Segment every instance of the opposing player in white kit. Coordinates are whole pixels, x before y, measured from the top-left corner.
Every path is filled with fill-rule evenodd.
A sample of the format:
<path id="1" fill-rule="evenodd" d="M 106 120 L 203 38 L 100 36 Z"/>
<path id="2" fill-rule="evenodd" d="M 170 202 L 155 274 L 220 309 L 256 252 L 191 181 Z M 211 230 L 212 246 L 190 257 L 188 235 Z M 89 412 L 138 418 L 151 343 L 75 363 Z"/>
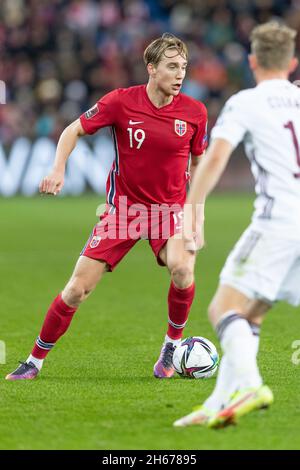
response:
<path id="1" fill-rule="evenodd" d="M 220 284 L 209 308 L 209 317 L 218 334 L 224 354 L 221 361 L 216 386 L 212 394 L 198 410 L 174 422 L 175 427 L 198 424 L 210 427 L 220 427 L 233 422 L 250 411 L 270 405 L 273 400 L 272 390 L 263 383 L 256 361 L 259 342 L 259 331 L 264 315 L 276 301 L 285 300 L 296 307 L 300 302 L 300 89 L 288 81 L 288 76 L 297 67 L 297 60 L 294 56 L 296 31 L 274 21 L 255 27 L 251 35 L 251 51 L 249 63 L 257 83 L 255 88 L 241 91 L 228 100 L 212 132 L 209 150 L 197 169 L 187 203 L 191 203 L 194 215 L 205 202 L 205 198 L 218 181 L 234 148 L 243 140 L 256 182 L 256 193 L 255 208 L 251 223 L 230 254 L 220 275 Z M 194 219 L 193 231 L 199 230 Z"/>

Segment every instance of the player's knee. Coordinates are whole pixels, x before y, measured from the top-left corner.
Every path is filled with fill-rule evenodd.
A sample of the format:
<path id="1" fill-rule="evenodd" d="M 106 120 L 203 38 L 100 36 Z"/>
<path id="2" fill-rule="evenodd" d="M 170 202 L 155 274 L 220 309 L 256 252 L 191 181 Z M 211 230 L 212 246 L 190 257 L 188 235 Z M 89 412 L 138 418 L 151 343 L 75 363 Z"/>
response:
<path id="1" fill-rule="evenodd" d="M 218 315 L 218 310 L 215 303 L 213 302 L 211 302 L 208 307 L 208 312 L 207 310 L 209 321 L 210 321 L 212 325 L 215 325 L 217 323 Z"/>
<path id="2" fill-rule="evenodd" d="M 81 302 L 85 300 L 85 299 L 91 291 L 91 289 L 86 288 L 82 280 L 77 278 L 73 278 L 68 284 L 65 289 L 64 292 L 64 297 L 69 305 L 73 305 L 76 306 L 80 304 Z"/>
<path id="3" fill-rule="evenodd" d="M 177 264 L 171 271 L 171 276 L 174 283 L 178 288 L 185 288 L 192 284 L 194 277 L 193 271 L 188 265 L 182 264 Z"/>

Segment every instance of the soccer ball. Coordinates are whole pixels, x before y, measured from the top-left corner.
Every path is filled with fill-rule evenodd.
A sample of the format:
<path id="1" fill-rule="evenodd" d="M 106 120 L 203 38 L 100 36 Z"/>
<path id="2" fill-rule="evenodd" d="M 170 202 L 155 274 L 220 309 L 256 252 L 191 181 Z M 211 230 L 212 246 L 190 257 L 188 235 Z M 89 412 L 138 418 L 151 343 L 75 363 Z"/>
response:
<path id="1" fill-rule="evenodd" d="M 196 336 L 195 336 L 184 339 L 181 344 L 181 345 L 176 348 L 173 355 L 173 365 L 177 373 L 183 377 L 200 378 L 207 378 L 212 376 L 217 370 L 219 359 L 218 353 L 213 343 L 204 337 Z"/>

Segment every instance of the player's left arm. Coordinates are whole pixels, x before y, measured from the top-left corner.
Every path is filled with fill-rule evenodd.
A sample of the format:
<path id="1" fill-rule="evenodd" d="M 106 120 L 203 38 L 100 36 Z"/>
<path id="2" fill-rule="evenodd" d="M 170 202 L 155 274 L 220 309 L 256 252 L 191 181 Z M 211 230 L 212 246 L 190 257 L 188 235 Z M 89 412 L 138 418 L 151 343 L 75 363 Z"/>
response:
<path id="1" fill-rule="evenodd" d="M 200 161 L 204 155 L 204 151 L 201 155 L 191 155 L 190 167 L 189 170 L 191 182 L 193 181 L 196 170 L 200 162 Z"/>
<path id="2" fill-rule="evenodd" d="M 251 132 L 252 126 L 251 114 L 248 111 L 252 98 L 251 92 L 247 91 L 237 93 L 227 100 L 211 132 L 211 136 L 212 140 L 206 153 L 196 169 L 184 209 L 184 216 L 183 225 L 184 231 L 183 236 L 185 240 L 191 242 L 192 249 L 200 249 L 203 244 L 204 208 L 206 198 L 217 184 L 226 166 L 234 148 L 245 138 L 246 133 Z M 202 142 L 206 140 L 204 136 Z"/>
<path id="3" fill-rule="evenodd" d="M 205 153 L 208 143 L 208 137 L 207 130 L 208 126 L 207 113 L 207 109 L 202 103 L 197 106 L 200 106 L 200 113 L 197 114 L 196 124 L 194 127 L 194 132 L 191 143 L 190 151 L 191 153 L 190 166 L 189 170 L 191 181 L 193 181 L 196 170 Z"/>
<path id="4" fill-rule="evenodd" d="M 187 200 L 184 209 L 184 231 L 183 236 L 186 243 L 187 249 L 201 249 L 204 243 L 203 229 L 204 221 L 204 210 L 205 200 L 207 196 L 214 188 L 217 184 L 230 158 L 233 148 L 232 144 L 228 141 L 217 137 L 210 145 L 205 155 L 200 160 L 199 164 L 196 166 Z"/>
<path id="5" fill-rule="evenodd" d="M 232 152 L 233 148 L 232 144 L 229 141 L 222 138 L 216 138 L 211 143 L 205 155 L 200 159 L 200 163 L 196 166 L 187 200 L 187 202 L 194 206 L 198 203 L 204 203 L 206 197 L 214 188 L 217 184 L 227 164 Z"/>

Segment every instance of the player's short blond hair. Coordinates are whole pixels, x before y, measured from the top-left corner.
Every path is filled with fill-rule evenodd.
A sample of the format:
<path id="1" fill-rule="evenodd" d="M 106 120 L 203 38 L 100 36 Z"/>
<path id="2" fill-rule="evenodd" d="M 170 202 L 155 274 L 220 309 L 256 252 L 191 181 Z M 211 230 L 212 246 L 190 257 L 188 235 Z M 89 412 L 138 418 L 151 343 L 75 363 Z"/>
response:
<path id="1" fill-rule="evenodd" d="M 147 47 L 144 52 L 144 61 L 146 65 L 150 64 L 156 65 L 160 62 L 163 57 L 171 58 L 177 56 L 178 54 L 188 60 L 188 50 L 186 44 L 181 40 L 175 36 L 169 33 L 164 33 L 161 37 L 151 42 Z"/>
<path id="2" fill-rule="evenodd" d="M 267 70 L 286 70 L 292 57 L 294 56 L 295 48 L 295 38 L 297 33 L 296 30 L 274 21 L 271 21 L 255 27 L 250 35 L 251 45 L 251 52 L 257 57 L 258 65 Z"/>

